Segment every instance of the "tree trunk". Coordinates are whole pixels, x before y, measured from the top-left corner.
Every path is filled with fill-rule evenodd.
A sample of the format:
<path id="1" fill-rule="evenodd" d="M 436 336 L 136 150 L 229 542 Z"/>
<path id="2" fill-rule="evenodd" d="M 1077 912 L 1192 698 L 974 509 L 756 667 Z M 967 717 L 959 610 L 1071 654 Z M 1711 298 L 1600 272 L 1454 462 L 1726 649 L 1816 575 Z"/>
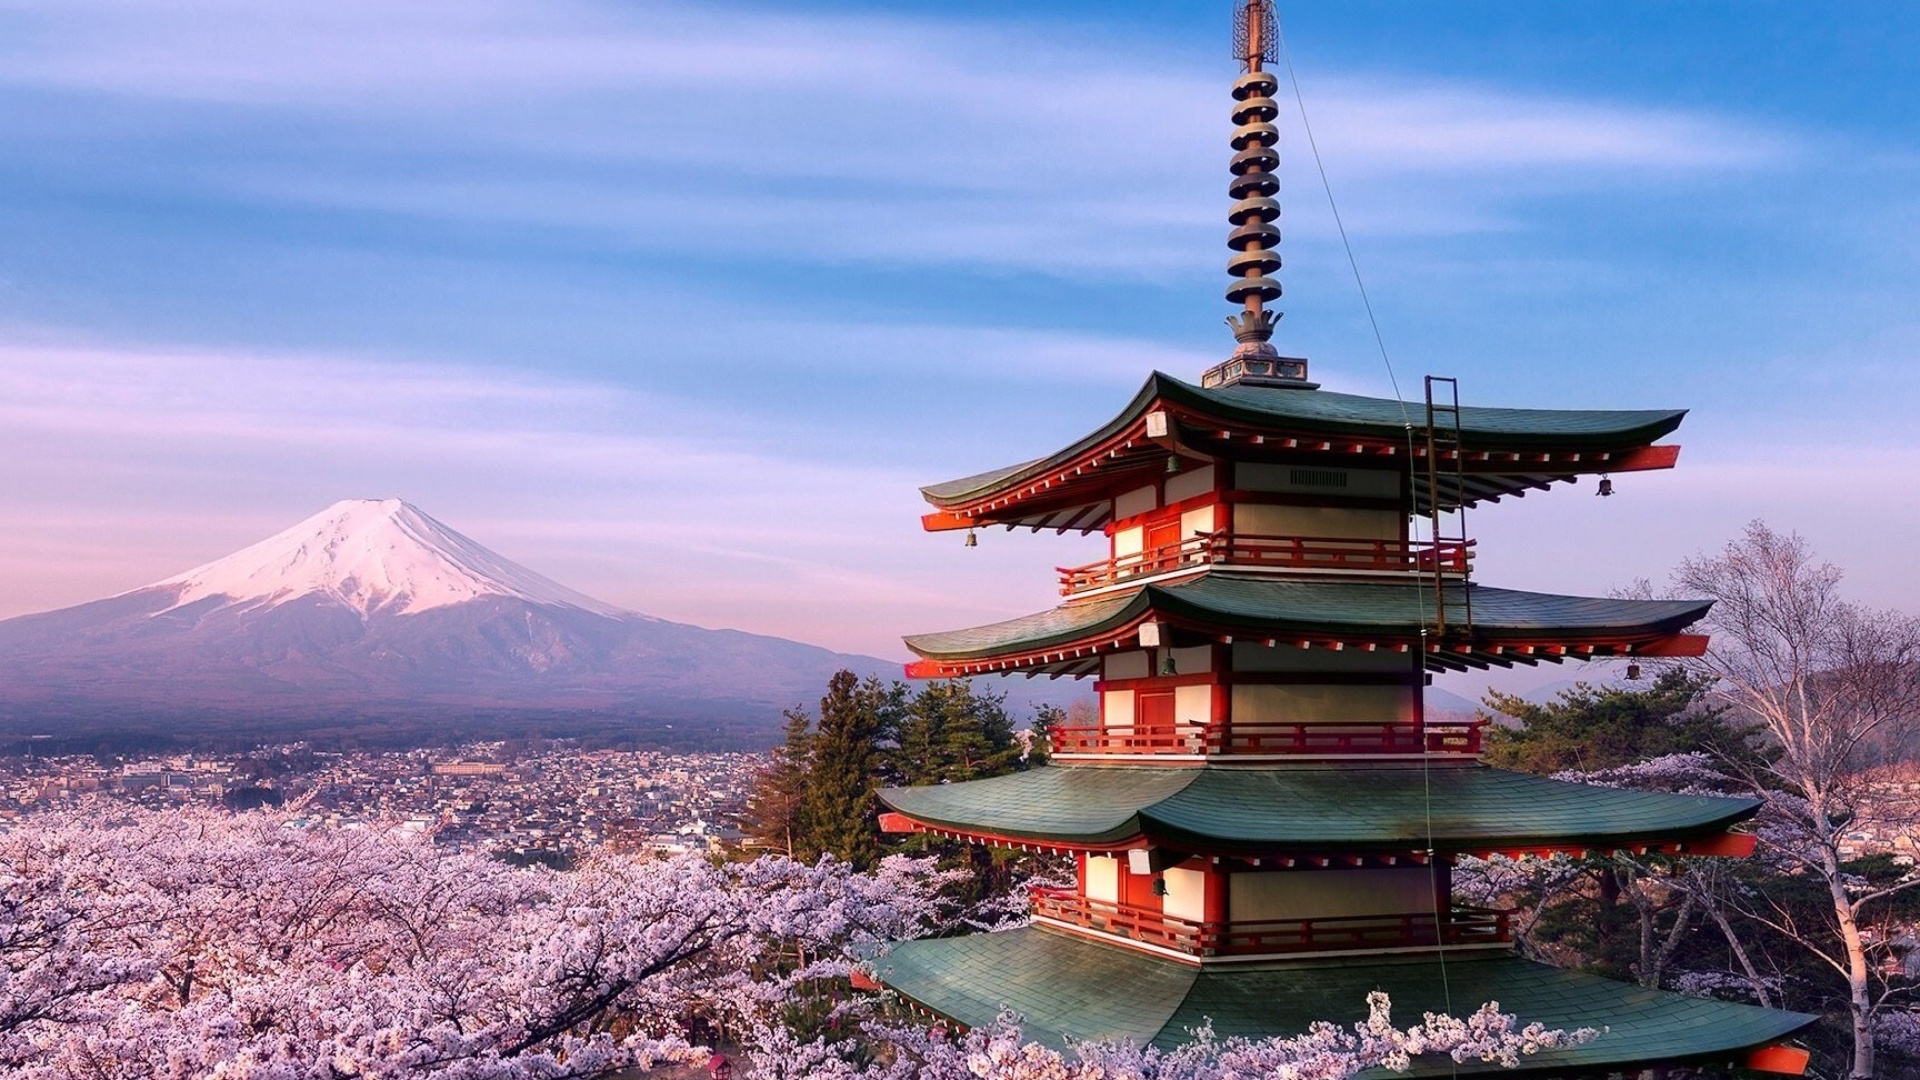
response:
<path id="1" fill-rule="evenodd" d="M 1717 904 L 1710 904 L 1708 908 L 1710 916 L 1722 932 L 1731 950 L 1747 977 L 1758 1002 L 1763 1008 L 1774 1008 L 1771 995 L 1741 942 Z"/>
<path id="2" fill-rule="evenodd" d="M 1854 1042 L 1854 1057 L 1850 1080 L 1870 1080 L 1874 1077 L 1875 1057 L 1873 1038 L 1873 1005 L 1869 980 L 1870 974 L 1865 948 L 1850 900 L 1846 895 L 1837 864 L 1828 874 L 1828 883 L 1838 925 L 1846 953 L 1850 1008 L 1852 1015 Z"/>

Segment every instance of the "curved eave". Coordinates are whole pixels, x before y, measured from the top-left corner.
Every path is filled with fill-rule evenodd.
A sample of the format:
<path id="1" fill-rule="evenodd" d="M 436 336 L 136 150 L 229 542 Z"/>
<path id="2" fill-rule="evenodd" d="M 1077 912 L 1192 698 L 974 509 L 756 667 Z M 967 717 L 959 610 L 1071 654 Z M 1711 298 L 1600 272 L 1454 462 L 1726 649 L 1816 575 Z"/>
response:
<path id="1" fill-rule="evenodd" d="M 1472 632 L 1439 636 L 1431 592 L 1421 583 L 1306 582 L 1214 570 L 1184 582 L 1148 586 L 1117 595 L 1065 603 L 1051 610 L 980 627 L 907 637 L 904 643 L 922 659 L 906 668 L 909 677 L 958 677 L 1011 672 L 1075 676 L 1094 673 L 1105 654 L 1137 647 L 1141 624 L 1151 621 L 1173 629 L 1189 643 L 1239 639 L 1314 648 L 1408 651 L 1424 647 L 1427 666 L 1439 671 L 1609 657 L 1698 655 L 1707 639 L 1681 632 L 1707 614 L 1709 601 L 1644 601 L 1573 597 L 1470 585 L 1474 608 Z M 1448 616 L 1457 627 L 1465 610 L 1459 586 L 1448 587 Z"/>
<path id="2" fill-rule="evenodd" d="M 1381 988 L 1390 994 L 1395 1020 L 1404 1025 L 1427 1011 L 1462 1014 L 1495 1000 L 1524 1024 L 1538 1021 L 1549 1029 L 1606 1028 L 1605 1034 L 1579 1046 L 1523 1057 L 1517 1070 L 1475 1060 L 1457 1064 L 1439 1055 L 1415 1058 L 1409 1075 L 1579 1075 L 1615 1073 L 1655 1064 L 1741 1063 L 1748 1053 L 1789 1038 L 1818 1021 L 1814 1016 L 1651 990 L 1504 954 L 1450 957 L 1443 968 L 1431 957 L 1308 959 L 1204 969 L 1034 927 L 992 933 L 898 943 L 867 961 L 880 981 L 918 1004 L 964 1027 L 984 1026 L 1008 1006 L 1023 1015 L 1025 1037 L 1055 1047 L 1092 1039 L 1121 1039 L 1168 1048 L 1182 1045 L 1204 1019 L 1219 1037 L 1257 1038 L 1298 1035 L 1316 1020 L 1345 1024 L 1365 1018 L 1367 992 Z"/>
<path id="3" fill-rule="evenodd" d="M 1098 528 L 1106 523 L 1100 503 L 1128 485 L 1152 478 L 1176 444 L 1201 457 L 1251 452 L 1332 455 L 1363 466 L 1402 468 L 1408 456 L 1425 450 L 1410 444 L 1401 402 L 1312 390 L 1235 387 L 1206 390 L 1156 372 L 1121 412 L 1099 429 L 1057 452 L 1038 459 L 922 488 L 923 496 L 939 510 L 922 519 L 930 531 L 996 524 L 1065 530 Z M 1440 493 L 1443 507 L 1518 496 L 1587 474 L 1673 467 L 1679 448 L 1652 444 L 1680 426 L 1685 410 L 1527 410 L 1471 408 L 1461 410 L 1463 453 L 1456 463 L 1463 476 L 1458 490 L 1448 484 Z M 1149 414 L 1165 414 L 1169 425 L 1166 431 L 1150 431 Z M 1415 482 L 1415 500 L 1423 508 L 1429 497 L 1422 479 Z M 1407 404 L 1405 416 L 1424 415 L 1424 408 Z"/>
<path id="4" fill-rule="evenodd" d="M 879 799 L 918 831 L 945 833 L 996 845 L 1091 851 L 1155 844 L 1179 851 L 1253 858 L 1396 855 L 1427 850 L 1461 854 L 1650 850 L 1729 854 L 1728 831 L 1758 812 L 1756 800 L 1631 791 L 1572 783 L 1474 765 L 1418 766 L 1336 766 L 1204 767 L 1052 766 L 985 780 L 923 787 L 882 789 Z"/>

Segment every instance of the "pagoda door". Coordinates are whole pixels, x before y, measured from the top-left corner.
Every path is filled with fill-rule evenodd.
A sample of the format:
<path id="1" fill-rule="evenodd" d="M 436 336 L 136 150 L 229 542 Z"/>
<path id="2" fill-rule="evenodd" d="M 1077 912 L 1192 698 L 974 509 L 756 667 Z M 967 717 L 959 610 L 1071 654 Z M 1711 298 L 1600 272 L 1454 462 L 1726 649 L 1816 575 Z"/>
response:
<path id="1" fill-rule="evenodd" d="M 1176 739 L 1175 724 L 1176 713 L 1174 692 L 1169 691 L 1159 692 L 1143 692 L 1138 695 L 1138 720 L 1136 726 L 1136 735 L 1146 746 L 1170 745 Z"/>

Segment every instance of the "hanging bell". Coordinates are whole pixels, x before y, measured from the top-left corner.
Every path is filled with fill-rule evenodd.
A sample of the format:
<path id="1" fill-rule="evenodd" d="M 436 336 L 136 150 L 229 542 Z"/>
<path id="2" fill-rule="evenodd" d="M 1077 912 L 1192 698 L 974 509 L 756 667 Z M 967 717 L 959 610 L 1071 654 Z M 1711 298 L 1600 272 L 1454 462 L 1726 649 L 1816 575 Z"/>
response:
<path id="1" fill-rule="evenodd" d="M 1598 482 L 1596 495 L 1600 497 L 1611 497 L 1614 493 L 1614 487 L 1611 479 L 1603 476 Z"/>
<path id="2" fill-rule="evenodd" d="M 1626 678 L 1629 680 L 1640 680 L 1642 673 L 1641 665 L 1637 662 L 1631 662 L 1627 665 L 1626 672 Z"/>
<path id="3" fill-rule="evenodd" d="M 973 529 L 969 529 L 965 539 L 965 547 L 970 548 L 974 548 L 978 546 L 977 537 Z"/>

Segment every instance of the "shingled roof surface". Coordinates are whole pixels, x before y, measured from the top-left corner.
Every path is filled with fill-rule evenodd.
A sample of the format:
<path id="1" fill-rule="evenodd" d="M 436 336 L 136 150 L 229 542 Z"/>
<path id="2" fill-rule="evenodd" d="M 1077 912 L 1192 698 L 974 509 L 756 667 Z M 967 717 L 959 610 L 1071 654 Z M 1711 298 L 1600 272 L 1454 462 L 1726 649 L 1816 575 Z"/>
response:
<path id="1" fill-rule="evenodd" d="M 1207 390 L 1155 371 L 1123 411 L 1093 433 L 1053 454 L 1027 462 L 921 488 L 927 499 L 940 507 L 964 503 L 1061 465 L 1134 423 L 1156 400 L 1179 405 L 1202 414 L 1260 427 L 1317 435 L 1399 440 L 1406 438 L 1406 424 L 1424 419 L 1424 405 L 1327 391 L 1238 385 Z M 1561 410 L 1466 407 L 1460 410 L 1460 438 L 1477 446 L 1545 450 L 1619 450 L 1648 445 L 1679 427 L 1686 410 Z"/>
<path id="2" fill-rule="evenodd" d="M 1277 634 L 1298 633 L 1413 638 L 1436 623 L 1431 584 L 1419 582 L 1302 581 L 1214 570 L 1197 577 L 1164 585 L 1148 585 L 1114 596 L 1072 601 L 1044 612 L 973 628 L 905 637 L 913 652 L 930 659 L 961 660 L 1042 649 L 1121 628 L 1151 610 L 1215 626 Z M 1539 593 L 1477 585 L 1449 585 L 1448 612 L 1463 608 L 1462 589 L 1471 590 L 1474 642 L 1639 635 L 1648 637 L 1676 633 L 1701 618 L 1712 604 L 1708 601 L 1625 600 Z"/>
<path id="3" fill-rule="evenodd" d="M 1506 953 L 1449 955 L 1443 972 L 1436 957 L 1359 957 L 1197 967 L 1036 927 L 1011 931 L 899 943 L 871 961 L 881 981 L 915 1001 L 967 1027 L 986 1024 L 1005 1006 L 1023 1015 L 1027 1037 L 1059 1048 L 1072 1040 L 1123 1039 L 1169 1047 L 1185 1042 L 1193 1028 L 1210 1019 L 1217 1037 L 1298 1035 L 1319 1019 L 1349 1025 L 1367 1016 L 1366 995 L 1375 989 L 1388 992 L 1398 1024 L 1414 1023 L 1425 1010 L 1465 1016 L 1491 1000 L 1523 1022 L 1563 1029 L 1607 1028 L 1591 1043 L 1523 1058 L 1520 1074 L 1561 1073 L 1646 1063 L 1737 1059 L 1746 1050 L 1778 1041 L 1816 1021 L 1814 1016 L 1677 995 L 1538 964 Z M 1417 1058 L 1411 1075 L 1448 1075 L 1457 1069 L 1449 1057 Z M 1511 1072 L 1491 1063 L 1467 1062 L 1456 1067 L 1460 1073 Z"/>
<path id="4" fill-rule="evenodd" d="M 1110 845 L 1142 837 L 1190 850 L 1259 849 L 1266 852 L 1396 852 L 1430 845 L 1441 851 L 1483 851 L 1553 844 L 1606 850 L 1717 834 L 1757 812 L 1757 800 L 1633 791 L 1567 782 L 1475 764 L 1420 766 L 1367 766 L 1349 763 L 1255 767 L 1049 766 L 989 779 L 880 791 L 883 803 L 918 822 L 962 832 L 1065 844 Z"/>

